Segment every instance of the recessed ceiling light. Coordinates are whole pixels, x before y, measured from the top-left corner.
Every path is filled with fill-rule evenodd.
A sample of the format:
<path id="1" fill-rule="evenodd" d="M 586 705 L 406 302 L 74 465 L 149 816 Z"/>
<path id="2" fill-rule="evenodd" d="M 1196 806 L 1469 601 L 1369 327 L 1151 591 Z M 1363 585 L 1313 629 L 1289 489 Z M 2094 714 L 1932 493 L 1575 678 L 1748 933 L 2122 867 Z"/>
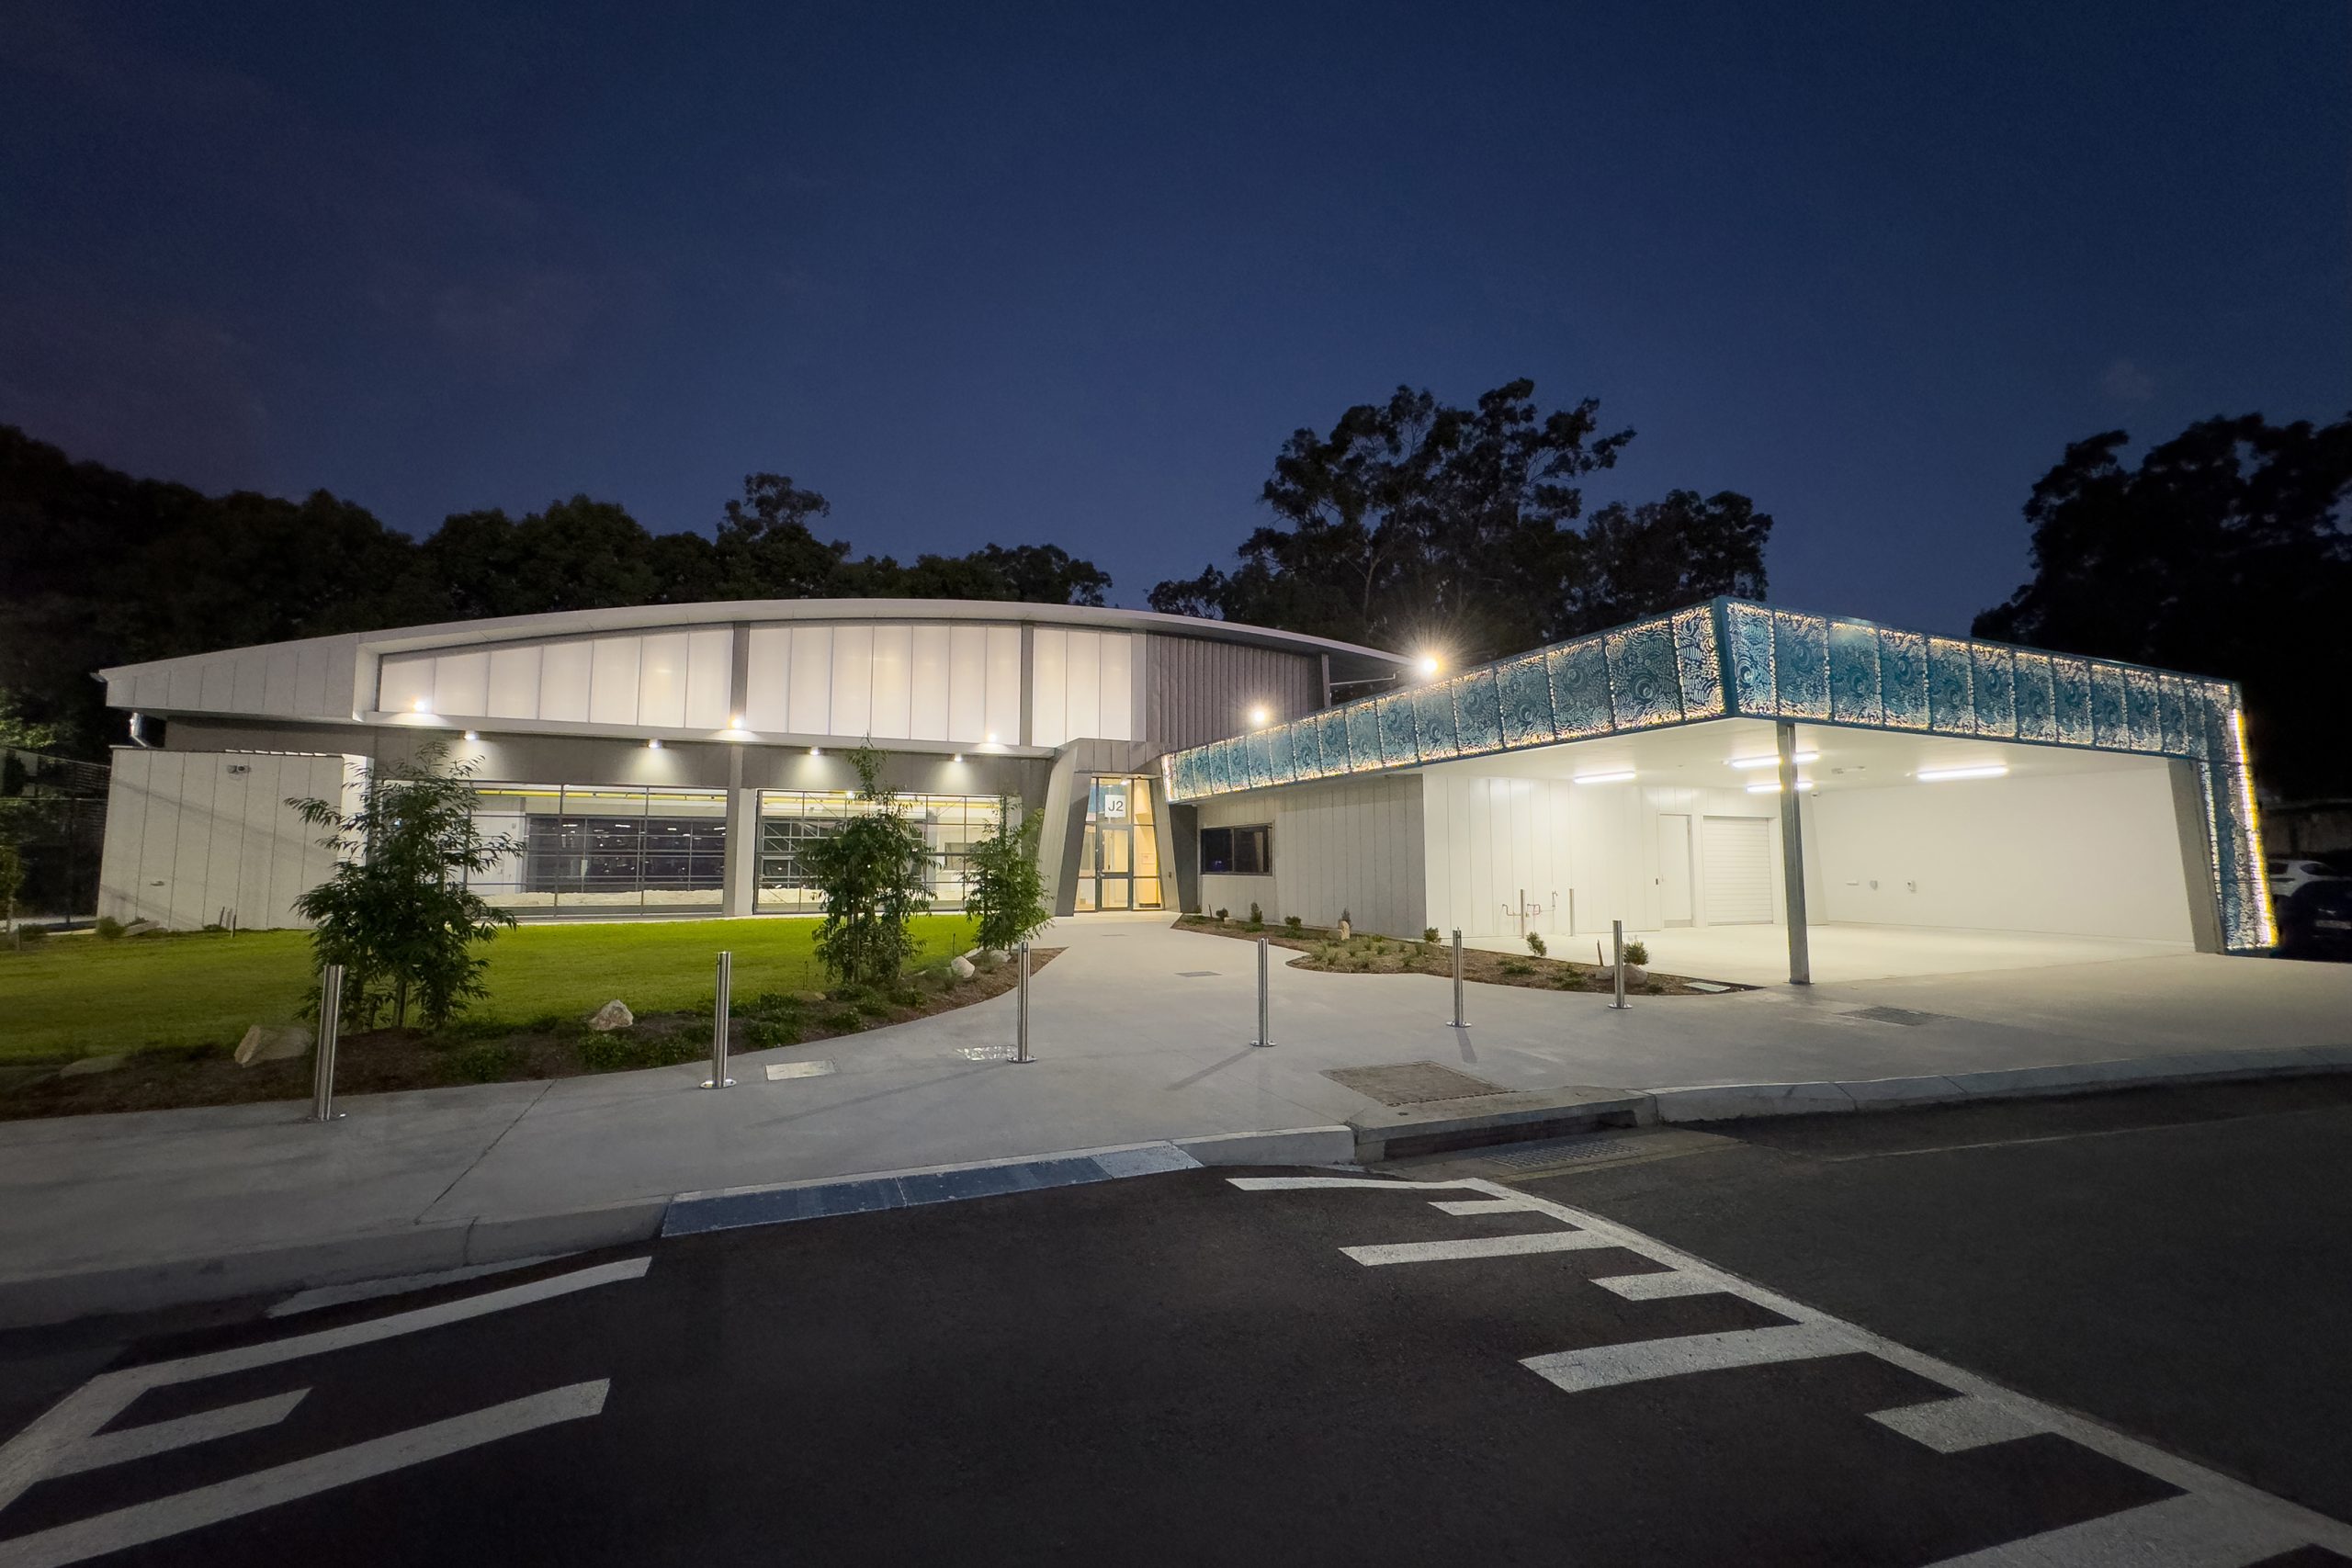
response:
<path id="1" fill-rule="evenodd" d="M 1914 776 L 1921 782 L 1937 782 L 2005 776 L 2009 771 L 2006 764 L 1985 764 L 1949 768 L 1918 770 Z"/>

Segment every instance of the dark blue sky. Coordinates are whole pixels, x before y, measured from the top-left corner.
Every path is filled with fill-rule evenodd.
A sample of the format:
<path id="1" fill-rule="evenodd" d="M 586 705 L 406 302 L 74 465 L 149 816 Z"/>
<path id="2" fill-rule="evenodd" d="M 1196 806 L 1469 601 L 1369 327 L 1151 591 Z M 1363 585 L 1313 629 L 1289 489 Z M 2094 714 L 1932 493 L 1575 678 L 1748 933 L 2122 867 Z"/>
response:
<path id="1" fill-rule="evenodd" d="M 2067 441 L 2120 424 L 2144 441 L 2212 412 L 2333 418 L 2352 408 L 2352 21 L 2337 0 L 2275 4 L 1384 6 L 60 6 L 0 8 L 0 416 L 84 456 L 214 489 L 335 490 L 413 533 L 475 505 L 526 510 L 578 490 L 622 502 L 654 529 L 708 528 L 746 470 L 780 469 L 832 498 L 834 533 L 892 553 L 1050 539 L 1110 569 L 1122 604 L 1218 558 L 1262 517 L 1255 495 L 1286 434 L 1408 382 L 1458 401 L 1523 374 L 1549 404 L 1592 395 L 1638 437 L 1597 497 L 1736 488 L 1774 513 L 1773 598 L 1937 629 L 1960 629 L 2026 573 L 2021 501 Z"/>

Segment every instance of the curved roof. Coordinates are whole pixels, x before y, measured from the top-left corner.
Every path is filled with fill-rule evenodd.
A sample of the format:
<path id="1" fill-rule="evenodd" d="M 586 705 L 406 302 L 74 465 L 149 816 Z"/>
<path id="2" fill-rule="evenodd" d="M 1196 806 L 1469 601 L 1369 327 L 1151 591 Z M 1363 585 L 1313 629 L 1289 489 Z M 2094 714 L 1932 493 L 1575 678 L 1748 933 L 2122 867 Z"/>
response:
<path id="1" fill-rule="evenodd" d="M 629 630 L 748 623 L 951 621 L 1055 625 L 1199 637 L 1303 655 L 1330 655 L 1335 678 L 1343 681 L 1379 675 L 1411 662 L 1408 656 L 1344 642 L 1242 624 L 1122 608 L 1035 604 L 1023 602 L 925 599 L 783 599 L 609 607 L 442 623 L 264 645 L 273 650 L 329 644 L 378 655 L 452 647 Z M 108 680 L 249 650 L 241 648 L 110 667 L 96 673 Z"/>

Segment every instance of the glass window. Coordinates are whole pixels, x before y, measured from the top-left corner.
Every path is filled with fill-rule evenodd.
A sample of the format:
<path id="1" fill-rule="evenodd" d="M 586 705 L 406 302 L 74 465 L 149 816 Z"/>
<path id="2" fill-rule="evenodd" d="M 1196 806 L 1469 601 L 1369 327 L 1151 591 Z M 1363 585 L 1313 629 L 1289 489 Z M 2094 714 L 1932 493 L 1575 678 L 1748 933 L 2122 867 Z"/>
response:
<path id="1" fill-rule="evenodd" d="M 846 792 L 762 791 L 755 908 L 764 912 L 820 911 L 823 903 L 799 860 L 799 851 L 810 841 L 835 834 L 852 818 L 875 808 Z M 960 908 L 967 894 L 969 845 L 995 831 L 999 804 L 993 797 L 905 794 L 898 796 L 898 810 L 922 829 L 928 853 L 925 882 L 936 908 Z"/>
<path id="2" fill-rule="evenodd" d="M 482 830 L 517 840 L 520 851 L 468 879 L 474 890 L 494 906 L 522 913 L 598 915 L 622 912 L 716 910 L 721 905 L 725 862 L 726 803 L 725 792 L 657 787 L 492 784 L 481 785 L 475 819 Z"/>
<path id="3" fill-rule="evenodd" d="M 1251 875 L 1271 874 L 1271 829 L 1267 824 L 1238 827 L 1203 829 L 1200 833 L 1201 871 L 1204 874 Z"/>

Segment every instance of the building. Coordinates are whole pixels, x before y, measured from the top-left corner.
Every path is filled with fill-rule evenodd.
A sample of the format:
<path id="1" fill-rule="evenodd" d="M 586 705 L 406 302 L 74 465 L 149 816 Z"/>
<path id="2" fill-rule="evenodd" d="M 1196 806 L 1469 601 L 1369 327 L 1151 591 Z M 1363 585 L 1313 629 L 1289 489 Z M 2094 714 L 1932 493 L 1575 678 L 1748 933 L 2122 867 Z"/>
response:
<path id="1" fill-rule="evenodd" d="M 1203 840 L 1203 903 L 1329 921 L 1346 910 L 1360 927 L 1403 934 L 1459 929 L 1468 937 L 1591 941 L 1620 920 L 1684 972 L 1759 978 L 1758 954 L 1784 952 L 1791 979 L 1812 978 L 1811 946 L 1827 932 L 1883 972 L 1963 966 L 2004 932 L 2017 948 L 2075 953 L 2261 950 L 2274 940 L 2239 692 L 2224 682 L 1719 600 L 1172 754 L 1162 763 L 1170 800 L 1195 811 Z"/>
<path id="2" fill-rule="evenodd" d="M 477 886 L 526 917 L 797 913 L 815 907 L 795 850 L 854 810 L 843 750 L 870 736 L 933 845 L 939 902 L 961 899 L 961 852 L 1008 795 L 1046 817 L 1041 856 L 1057 912 L 1226 908 L 1416 937 L 1430 926 L 1477 940 L 1590 942 L 1618 922 L 1690 956 L 1683 968 L 1730 973 L 1769 947 L 1805 979 L 1817 944 L 1871 936 L 1902 964 L 1990 935 L 2130 952 L 2256 951 L 2273 940 L 2238 691 L 2224 682 L 1719 600 L 1485 666 L 1419 680 L 1406 656 L 1257 628 L 1116 609 L 930 602 L 768 602 L 580 612 L 355 635 L 167 660 L 103 672 L 137 742 L 117 751 L 99 908 L 120 919 L 277 925 L 329 866 L 281 802 L 347 787 L 358 763 L 442 739 L 473 763 L 488 823 L 526 846 Z"/>
<path id="3" fill-rule="evenodd" d="M 933 893 L 944 906 L 961 901 L 963 847 L 993 822 L 1000 795 L 1047 813 L 1044 864 L 1057 912 L 1174 907 L 1190 874 L 1190 838 L 1179 843 L 1155 777 L 1164 753 L 1319 709 L 1353 683 L 1392 683 L 1406 660 L 1370 649 L 1290 634 L 1136 611 L 996 603 L 864 600 L 753 602 L 571 612 L 332 637 L 164 660 L 100 672 L 134 742 L 115 751 L 98 909 L 181 928 L 295 924 L 291 900 L 329 875 L 333 861 L 283 804 L 288 796 L 335 797 L 371 759 L 397 759 L 438 740 L 473 768 L 486 828 L 513 835 L 525 849 L 475 885 L 488 899 L 526 918 L 797 913 L 815 907 L 795 851 L 852 811 L 855 774 L 841 753 L 870 737 L 934 850 Z"/>

